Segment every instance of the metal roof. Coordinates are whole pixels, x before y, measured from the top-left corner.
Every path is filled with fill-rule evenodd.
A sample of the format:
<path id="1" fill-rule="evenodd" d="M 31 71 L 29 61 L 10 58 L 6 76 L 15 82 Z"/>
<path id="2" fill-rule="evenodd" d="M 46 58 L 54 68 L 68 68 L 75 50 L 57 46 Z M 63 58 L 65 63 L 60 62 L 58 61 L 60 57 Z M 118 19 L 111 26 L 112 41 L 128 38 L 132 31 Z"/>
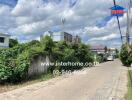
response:
<path id="1" fill-rule="evenodd" d="M 89 49 L 94 50 L 104 50 L 105 46 L 101 45 L 94 45 L 96 46 L 91 46 L 91 48 Z"/>
<path id="2" fill-rule="evenodd" d="M 12 35 L 1 33 L 0 32 L 0 36 L 10 36 Z"/>

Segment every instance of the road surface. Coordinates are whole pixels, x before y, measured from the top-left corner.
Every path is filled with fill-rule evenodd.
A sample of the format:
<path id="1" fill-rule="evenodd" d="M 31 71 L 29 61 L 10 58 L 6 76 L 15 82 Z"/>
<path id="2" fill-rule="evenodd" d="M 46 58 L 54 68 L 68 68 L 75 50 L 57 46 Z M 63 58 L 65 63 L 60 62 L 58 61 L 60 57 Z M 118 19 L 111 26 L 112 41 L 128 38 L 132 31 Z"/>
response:
<path id="1" fill-rule="evenodd" d="M 114 61 L 112 61 L 101 64 L 95 67 L 89 68 L 87 68 L 83 70 L 78 72 L 74 72 L 74 73 L 70 75 L 66 75 L 61 77 L 55 78 L 45 82 L 42 82 L 32 85 L 18 89 L 4 93 L 0 94 L 0 100 L 123 100 L 123 98 L 127 90 L 126 85 L 127 87 L 127 68 L 123 67 L 118 59 Z"/>

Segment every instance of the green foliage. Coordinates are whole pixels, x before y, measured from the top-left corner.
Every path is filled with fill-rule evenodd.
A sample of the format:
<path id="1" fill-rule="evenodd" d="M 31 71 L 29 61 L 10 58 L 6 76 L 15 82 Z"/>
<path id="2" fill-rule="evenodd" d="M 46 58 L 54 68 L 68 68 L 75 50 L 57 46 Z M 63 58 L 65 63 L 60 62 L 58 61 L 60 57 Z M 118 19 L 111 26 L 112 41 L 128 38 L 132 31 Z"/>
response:
<path id="1" fill-rule="evenodd" d="M 86 45 L 82 44 L 80 44 L 78 50 L 75 51 L 77 51 L 75 55 L 76 55 L 77 58 L 78 56 L 79 61 L 84 62 L 93 62 L 92 52 L 91 54 L 90 49 L 90 47 Z"/>
<path id="2" fill-rule="evenodd" d="M 10 39 L 9 42 L 9 47 L 11 48 L 19 44 L 18 40 L 16 39 Z"/>
<path id="3" fill-rule="evenodd" d="M 59 62 L 81 62 L 79 63 L 93 62 L 93 54 L 91 53 L 89 48 L 90 48 L 89 46 L 82 44 L 71 44 L 64 41 L 59 41 L 61 42 L 58 42 L 53 50 L 53 56 L 54 60 L 58 61 Z M 59 66 L 60 70 L 73 70 L 71 71 L 83 68 L 85 66 Z"/>
<path id="4" fill-rule="evenodd" d="M 14 83 L 19 82 L 27 78 L 27 76 L 28 68 L 32 59 L 37 56 L 44 54 L 44 52 L 39 41 L 31 41 L 31 42 L 23 44 L 18 45 L 13 47 L 14 48 L 5 49 L 1 49 L 0 52 L 0 72 L 1 76 L 0 78 L 0 82 L 6 81 L 7 82 L 12 82 Z"/>
<path id="5" fill-rule="evenodd" d="M 43 56 L 47 54 L 46 53 L 45 50 L 44 52 L 41 46 L 39 47 L 33 47 L 28 50 L 29 54 L 29 56 L 30 60 L 31 60 L 41 55 Z"/>
<path id="6" fill-rule="evenodd" d="M 45 37 L 41 39 L 41 43 L 43 48 L 43 50 L 47 52 L 47 55 L 50 55 L 52 52 L 53 46 L 54 48 L 54 43 L 52 39 L 48 36 L 45 36 Z"/>
<path id="7" fill-rule="evenodd" d="M 32 47 L 41 46 L 40 42 L 37 40 L 32 40 L 31 42 L 27 43 L 28 47 Z"/>
<path id="8" fill-rule="evenodd" d="M 0 82 L 4 82 L 8 80 L 9 80 L 9 79 L 12 75 L 12 71 L 10 67 L 7 67 L 1 64 L 0 65 Z"/>
<path id="9" fill-rule="evenodd" d="M 13 69 L 13 74 L 11 78 L 11 81 L 17 83 L 15 82 L 20 82 L 22 80 L 26 79 L 27 77 L 28 68 L 30 63 L 29 56 L 28 52 L 25 52 L 19 55 L 18 56 L 16 60 L 16 65 Z"/>
<path id="10" fill-rule="evenodd" d="M 128 81 L 127 88 L 128 86 L 127 92 L 125 96 L 125 100 L 132 100 L 132 71 L 130 70 L 128 70 Z"/>
<path id="11" fill-rule="evenodd" d="M 103 55 L 102 54 L 98 54 L 97 56 L 97 60 L 99 63 L 103 62 Z"/>
<path id="12" fill-rule="evenodd" d="M 119 58 L 119 51 L 120 50 L 116 49 L 116 53 L 115 58 Z"/>
<path id="13" fill-rule="evenodd" d="M 132 58 L 129 54 L 128 52 L 127 45 L 124 44 L 124 46 L 123 44 L 121 50 L 120 55 L 120 59 L 123 65 L 126 66 L 130 66 L 132 61 L 131 58 Z"/>
<path id="14" fill-rule="evenodd" d="M 99 63 L 104 62 L 107 60 L 107 55 L 105 54 L 98 54 L 97 56 L 97 60 Z"/>
<path id="15" fill-rule="evenodd" d="M 50 36 L 46 36 L 42 38 L 40 42 L 41 42 L 42 48 L 43 50 L 46 54 L 47 55 L 49 56 L 50 61 L 53 61 L 52 57 L 53 58 L 52 54 L 53 56 L 53 48 L 55 44 L 54 43 Z M 52 73 L 54 69 L 53 65 L 52 68 L 50 65 L 49 71 L 50 69 L 51 73 Z"/>
<path id="16" fill-rule="evenodd" d="M 53 40 L 48 36 L 43 37 L 40 42 L 36 40 L 30 41 L 32 42 L 22 44 L 18 44 L 14 41 L 11 43 L 13 44 L 11 47 L 13 48 L 5 49 L 0 49 L 0 82 L 12 82 L 14 83 L 19 82 L 26 79 L 28 75 L 28 69 L 32 61 L 33 60 L 39 56 L 44 56 L 44 57 L 48 55 L 50 59 L 50 61 L 55 62 L 80 62 L 84 63 L 89 62 L 93 62 L 93 55 L 90 51 L 89 46 L 84 44 L 74 44 L 68 43 L 64 41 L 61 41 L 57 43 L 53 42 Z M 85 66 L 57 66 L 56 68 L 60 69 L 60 70 L 64 69 L 65 70 L 75 70 L 83 68 Z M 55 67 L 56 66 L 50 66 L 50 71 L 52 72 Z M 14 45 L 15 43 L 18 45 Z"/>

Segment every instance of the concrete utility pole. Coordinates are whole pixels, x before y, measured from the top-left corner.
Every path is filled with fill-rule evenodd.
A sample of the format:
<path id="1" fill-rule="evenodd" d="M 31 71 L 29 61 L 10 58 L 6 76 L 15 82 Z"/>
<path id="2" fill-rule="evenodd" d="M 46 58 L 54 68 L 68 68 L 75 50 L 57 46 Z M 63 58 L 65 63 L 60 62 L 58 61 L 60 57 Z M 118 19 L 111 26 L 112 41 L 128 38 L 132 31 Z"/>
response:
<path id="1" fill-rule="evenodd" d="M 129 2 L 129 6 L 127 12 L 127 25 L 126 38 L 126 42 L 128 49 L 128 53 L 132 52 L 131 51 L 130 44 L 130 40 L 131 26 L 132 22 L 131 17 L 132 19 L 131 14 L 131 7 L 132 1 L 130 0 Z"/>
<path id="2" fill-rule="evenodd" d="M 131 12 L 132 0 L 130 0 L 129 11 L 129 18 L 130 22 L 128 23 L 130 23 L 129 28 L 129 45 L 131 45 L 131 42 L 130 39 L 131 41 L 130 37 L 132 37 L 130 35 L 132 31 L 132 17 Z"/>
<path id="3" fill-rule="evenodd" d="M 132 1 L 130 0 L 129 3 L 129 7 L 127 13 L 127 26 L 126 39 L 127 44 L 130 45 L 130 39 L 131 27 L 132 22 L 131 17 L 132 19 L 131 14 L 131 7 Z"/>
<path id="4" fill-rule="evenodd" d="M 128 8 L 127 15 L 127 25 L 126 38 L 126 42 L 129 47 L 130 43 L 130 34 L 129 36 L 130 32 L 130 17 L 129 13 L 130 15 L 130 10 Z"/>

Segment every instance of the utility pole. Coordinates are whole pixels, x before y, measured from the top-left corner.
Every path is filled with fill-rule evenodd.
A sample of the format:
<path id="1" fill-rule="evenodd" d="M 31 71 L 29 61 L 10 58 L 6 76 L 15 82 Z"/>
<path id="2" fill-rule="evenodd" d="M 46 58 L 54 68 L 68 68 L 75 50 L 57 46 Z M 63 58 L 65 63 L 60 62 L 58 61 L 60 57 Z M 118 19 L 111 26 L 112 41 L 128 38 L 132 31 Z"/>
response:
<path id="1" fill-rule="evenodd" d="M 129 6 L 127 12 L 127 25 L 126 38 L 126 44 L 128 49 L 128 53 L 132 52 L 131 51 L 130 44 L 130 40 L 131 26 L 131 22 L 132 24 L 131 20 L 132 22 L 131 17 L 131 7 L 132 1 L 130 0 L 129 2 Z"/>
<path id="2" fill-rule="evenodd" d="M 131 17 L 132 19 L 131 14 L 131 7 L 132 1 L 130 0 L 129 3 L 129 5 L 127 13 L 127 26 L 126 39 L 127 44 L 130 45 L 130 39 L 131 27 L 132 22 Z"/>
<path id="3" fill-rule="evenodd" d="M 113 0 L 114 4 L 115 5 L 116 5 L 116 1 L 114 0 Z"/>
<path id="4" fill-rule="evenodd" d="M 131 12 L 132 0 L 130 0 L 129 11 L 129 24 L 130 22 L 129 27 L 129 45 L 131 45 L 131 40 L 130 42 L 131 38 L 130 40 L 130 35 L 132 31 L 131 26 L 132 28 L 132 17 Z"/>
<path id="5" fill-rule="evenodd" d="M 130 12 L 130 9 L 128 9 L 127 14 L 127 25 L 126 38 L 126 42 L 129 47 L 130 39 L 130 34 L 129 36 L 130 32 L 130 14 L 129 16 Z"/>

